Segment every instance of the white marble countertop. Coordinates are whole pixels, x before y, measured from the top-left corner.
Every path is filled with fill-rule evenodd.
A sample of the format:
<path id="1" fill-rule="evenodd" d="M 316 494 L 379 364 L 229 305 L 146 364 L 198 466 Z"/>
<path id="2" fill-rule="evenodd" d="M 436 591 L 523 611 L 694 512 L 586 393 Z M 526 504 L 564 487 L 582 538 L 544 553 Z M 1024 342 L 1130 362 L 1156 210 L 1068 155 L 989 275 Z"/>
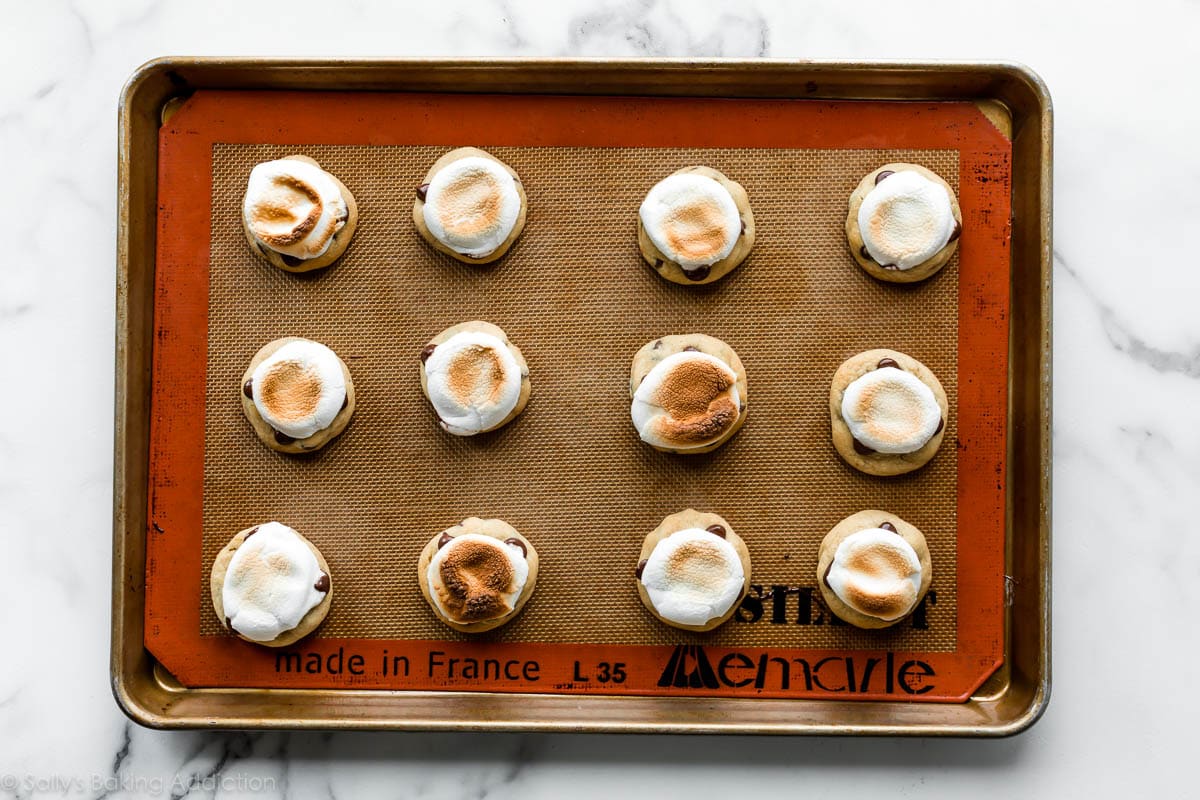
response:
<path id="1" fill-rule="evenodd" d="M 938 3 L 651 0 L 550 2 L 322 3 L 300 0 L 287 3 L 50 0 L 7 4 L 0 60 L 0 146 L 9 189 L 0 194 L 0 217 L 14 221 L 14 241 L 0 277 L 0 501 L 5 573 L 0 599 L 7 652 L 0 660 L 0 797 L 213 796 L 527 798 L 900 795 L 1001 797 L 1183 794 L 1195 747 L 1186 725 L 1199 708 L 1195 604 L 1200 603 L 1200 536 L 1188 530 L 1200 483 L 1200 320 L 1195 300 L 1200 278 L 1185 237 L 1161 232 L 1195 229 L 1200 202 L 1183 188 L 1200 179 L 1200 105 L 1192 101 L 1200 5 L 1179 0 L 1152 0 L 1110 11 L 1086 2 Z M 1035 68 L 1049 84 L 1056 107 L 1055 421 L 1055 690 L 1049 712 L 1028 734 L 1002 741 L 775 739 L 620 736 L 155 732 L 130 724 L 113 703 L 108 680 L 114 293 L 116 102 L 124 78 L 144 60 L 162 55 L 636 55 L 1019 60 Z"/>

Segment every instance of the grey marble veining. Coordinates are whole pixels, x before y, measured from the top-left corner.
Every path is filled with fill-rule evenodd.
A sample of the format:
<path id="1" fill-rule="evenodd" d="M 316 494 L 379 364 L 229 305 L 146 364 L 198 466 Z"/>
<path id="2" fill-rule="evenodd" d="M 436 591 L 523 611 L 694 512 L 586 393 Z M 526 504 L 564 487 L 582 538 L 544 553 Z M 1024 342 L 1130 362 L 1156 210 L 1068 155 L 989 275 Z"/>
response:
<path id="1" fill-rule="evenodd" d="M 1198 642 L 1191 611 L 1200 600 L 1200 538 L 1192 531 L 1200 482 L 1200 320 L 1193 234 L 1200 207 L 1194 51 L 1200 4 L 1178 0 L 1117 4 L 1015 2 L 1002 6 L 952 3 L 653 0 L 550 2 L 319 3 L 308 0 L 278 3 L 51 0 L 5 5 L 0 70 L 0 150 L 5 173 L 0 212 L 12 230 L 0 280 L 0 522 L 6 557 L 0 599 L 8 655 L 0 660 L 0 797 L 309 797 L 534 798 L 866 795 L 975 797 L 1185 794 L 1193 747 L 1187 723 L 1197 712 Z M 153 732 L 129 724 L 113 704 L 107 680 L 115 211 L 116 98 L 124 78 L 142 61 L 162 54 L 760 56 L 799 58 L 1015 59 L 1030 64 L 1047 80 L 1056 104 L 1055 417 L 1055 696 L 1045 720 L 1021 738 L 994 742 L 508 735 Z"/>

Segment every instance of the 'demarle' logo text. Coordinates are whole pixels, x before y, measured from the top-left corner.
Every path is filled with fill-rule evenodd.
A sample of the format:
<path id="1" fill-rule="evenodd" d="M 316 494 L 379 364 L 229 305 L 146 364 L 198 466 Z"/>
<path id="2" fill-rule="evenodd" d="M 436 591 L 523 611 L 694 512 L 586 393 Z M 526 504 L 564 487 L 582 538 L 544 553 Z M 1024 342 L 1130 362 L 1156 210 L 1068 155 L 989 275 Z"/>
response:
<path id="1" fill-rule="evenodd" d="M 812 659 L 772 655 L 771 651 L 752 654 L 735 651 L 725 653 L 719 657 L 710 657 L 703 647 L 698 645 L 679 645 L 674 649 L 656 684 L 661 688 L 694 689 L 749 689 L 775 691 L 801 691 L 840 694 L 884 693 L 924 694 L 934 689 L 935 671 L 928 663 L 914 659 L 897 660 L 891 651 L 880 656 L 842 655 Z"/>

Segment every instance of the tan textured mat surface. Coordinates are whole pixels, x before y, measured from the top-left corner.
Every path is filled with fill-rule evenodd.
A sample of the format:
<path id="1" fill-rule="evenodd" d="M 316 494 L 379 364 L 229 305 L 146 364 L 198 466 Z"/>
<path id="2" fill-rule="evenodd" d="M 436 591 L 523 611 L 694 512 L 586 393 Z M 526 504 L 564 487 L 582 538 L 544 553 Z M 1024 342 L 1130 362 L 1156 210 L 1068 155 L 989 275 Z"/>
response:
<path id="1" fill-rule="evenodd" d="M 465 266 L 429 248 L 411 225 L 412 191 L 444 147 L 214 145 L 204 493 L 204 586 L 196 586 L 204 635 L 224 635 L 208 601 L 207 575 L 214 556 L 236 531 L 273 518 L 295 527 L 320 546 L 332 568 L 336 594 L 332 611 L 316 637 L 461 639 L 436 621 L 416 587 L 417 553 L 434 533 L 470 515 L 503 517 L 534 542 L 542 559 L 536 593 L 518 620 L 486 637 L 511 641 L 668 644 L 694 640 L 728 645 L 949 651 L 955 649 L 955 583 L 957 259 L 931 281 L 911 287 L 880 284 L 852 264 L 843 233 L 847 197 L 864 173 L 886 161 L 913 161 L 958 184 L 958 157 L 954 151 L 490 148 L 520 173 L 531 204 L 525 233 L 506 258 L 488 267 Z M 818 543 L 835 522 L 866 507 L 890 510 L 922 529 L 930 543 L 934 572 L 928 629 L 862 633 L 842 626 L 731 622 L 711 634 L 691 635 L 656 622 L 638 601 L 633 574 L 642 538 L 666 515 L 690 506 L 724 515 L 749 545 L 755 584 L 814 587 Z M 831 374 L 845 357 L 876 346 L 898 349 L 923 361 L 939 376 L 951 404 L 946 443 L 930 465 L 908 476 L 886 479 L 861 475 L 841 462 L 830 443 L 827 398 Z M 706 332 L 730 343 L 743 359 L 749 378 L 749 419 L 733 440 L 709 456 L 683 457 L 656 452 L 640 442 L 629 420 L 628 371 L 638 347 L 661 334 Z M 708 288 L 683 287 L 662 280 L 642 261 L 636 246 L 636 210 L 647 189 L 662 177 L 690 163 L 712 165 L 747 187 L 759 235 L 752 255 L 733 274 Z M 309 154 L 344 181 L 360 204 L 359 228 L 346 255 L 329 270 L 299 277 L 272 268 L 249 252 L 238 211 L 246 179 L 254 163 L 295 152 Z M 239 409 L 239 378 L 261 344 L 286 334 L 309 337 L 330 345 L 349 364 L 358 394 L 358 411 L 345 434 L 316 455 L 288 458 L 262 446 Z M 451 324 L 477 317 L 502 326 L 529 361 L 534 394 L 524 414 L 500 431 L 463 440 L 440 431 L 418 385 L 418 353 L 429 338 Z M 814 590 L 814 616 L 826 615 Z M 797 617 L 793 595 L 786 616 Z"/>

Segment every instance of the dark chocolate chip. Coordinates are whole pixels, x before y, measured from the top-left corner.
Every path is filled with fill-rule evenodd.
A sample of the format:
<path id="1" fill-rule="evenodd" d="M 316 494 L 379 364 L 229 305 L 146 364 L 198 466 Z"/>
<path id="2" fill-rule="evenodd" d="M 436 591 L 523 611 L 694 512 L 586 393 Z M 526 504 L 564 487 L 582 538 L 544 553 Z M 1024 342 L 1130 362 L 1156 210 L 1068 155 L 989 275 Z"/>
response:
<path id="1" fill-rule="evenodd" d="M 318 591 L 327 593 L 330 588 L 330 579 L 328 574 L 322 573 L 315 583 L 313 588 Z"/>
<path id="2" fill-rule="evenodd" d="M 260 526 L 255 526 L 247 532 L 243 538 L 243 540 L 247 539 L 251 536 L 255 534 L 259 530 Z"/>
<path id="3" fill-rule="evenodd" d="M 831 559 L 830 564 L 826 568 L 822 577 L 822 582 L 827 586 L 829 586 L 828 578 L 832 568 L 833 563 Z"/>
<path id="4" fill-rule="evenodd" d="M 860 442 L 856 439 L 853 439 L 853 444 L 855 452 L 861 455 L 869 455 L 874 453 L 875 451 Z"/>
<path id="5" fill-rule="evenodd" d="M 652 349 L 656 350 L 661 348 L 662 346 L 662 340 L 660 339 L 655 341 L 652 347 Z"/>
<path id="6" fill-rule="evenodd" d="M 961 222 L 956 221 L 955 228 L 950 236 L 948 241 L 952 242 L 956 240 L 961 236 L 962 228 Z"/>
<path id="7" fill-rule="evenodd" d="M 746 224 L 744 219 L 742 220 L 741 221 L 741 225 L 740 234 L 744 234 L 746 230 Z"/>
<path id="8" fill-rule="evenodd" d="M 661 259 L 656 259 L 654 263 L 654 268 L 657 269 L 661 268 L 665 262 Z"/>
<path id="9" fill-rule="evenodd" d="M 635 574 L 639 580 L 642 576 L 645 568 L 648 563 L 646 559 L 641 559 L 636 567 Z"/>
<path id="10" fill-rule="evenodd" d="M 232 629 L 231 617 L 226 616 L 225 619 L 225 624 L 227 628 Z"/>
<path id="11" fill-rule="evenodd" d="M 706 528 L 706 531 L 724 539 L 726 535 L 726 530 L 723 525 L 715 524 Z"/>
<path id="12" fill-rule="evenodd" d="M 889 170 L 882 170 L 876 175 L 875 180 L 875 185 L 878 185 L 881 181 L 894 174 L 895 174 L 895 171 Z"/>
<path id="13" fill-rule="evenodd" d="M 883 358 L 877 363 L 877 369 L 890 368 L 900 369 L 898 362 L 890 358 Z"/>
<path id="14" fill-rule="evenodd" d="M 280 431 L 276 430 L 274 433 L 274 437 L 277 443 L 284 445 L 290 444 L 296 441 L 296 439 Z"/>
<path id="15" fill-rule="evenodd" d="M 867 249 L 868 248 L 864 245 L 860 247 L 860 254 L 863 258 L 868 259 L 872 259 L 872 257 Z"/>
<path id="16" fill-rule="evenodd" d="M 420 351 L 420 361 L 425 362 L 432 355 L 435 350 L 437 345 L 432 343 L 427 345 Z"/>
<path id="17" fill-rule="evenodd" d="M 897 530 L 895 526 L 890 522 L 885 521 L 879 525 L 881 529 L 895 533 Z"/>
<path id="18" fill-rule="evenodd" d="M 437 548 L 440 549 L 452 540 L 454 537 L 450 536 L 448 532 L 443 532 L 440 537 L 437 544 Z"/>
<path id="19" fill-rule="evenodd" d="M 528 553 L 526 544 L 520 539 L 515 537 L 511 537 L 504 540 L 505 544 L 511 545 L 517 547 L 521 550 L 523 557 L 527 557 L 527 553 Z"/>
<path id="20" fill-rule="evenodd" d="M 935 430 L 934 435 L 940 433 L 944 429 L 945 425 L 945 420 L 940 418 L 937 428 Z"/>
<path id="21" fill-rule="evenodd" d="M 416 190 L 416 196 L 423 202 L 426 200 L 427 194 L 430 184 L 428 183 L 424 183 L 419 186 Z"/>
<path id="22" fill-rule="evenodd" d="M 244 396 L 250 399 L 253 399 L 253 394 L 252 381 L 246 381 L 243 387 L 243 392 Z"/>
<path id="23" fill-rule="evenodd" d="M 701 265 L 693 268 L 682 268 L 683 273 L 686 278 L 693 281 L 701 281 L 708 277 L 710 273 L 710 266 Z"/>
<path id="24" fill-rule="evenodd" d="M 285 254 L 280 254 L 280 257 L 284 264 L 291 267 L 296 267 L 302 265 L 305 260 L 300 258 L 298 258 Z"/>
<path id="25" fill-rule="evenodd" d="M 340 410 L 344 410 L 348 407 L 349 399 L 348 394 L 346 394 L 341 405 Z"/>

